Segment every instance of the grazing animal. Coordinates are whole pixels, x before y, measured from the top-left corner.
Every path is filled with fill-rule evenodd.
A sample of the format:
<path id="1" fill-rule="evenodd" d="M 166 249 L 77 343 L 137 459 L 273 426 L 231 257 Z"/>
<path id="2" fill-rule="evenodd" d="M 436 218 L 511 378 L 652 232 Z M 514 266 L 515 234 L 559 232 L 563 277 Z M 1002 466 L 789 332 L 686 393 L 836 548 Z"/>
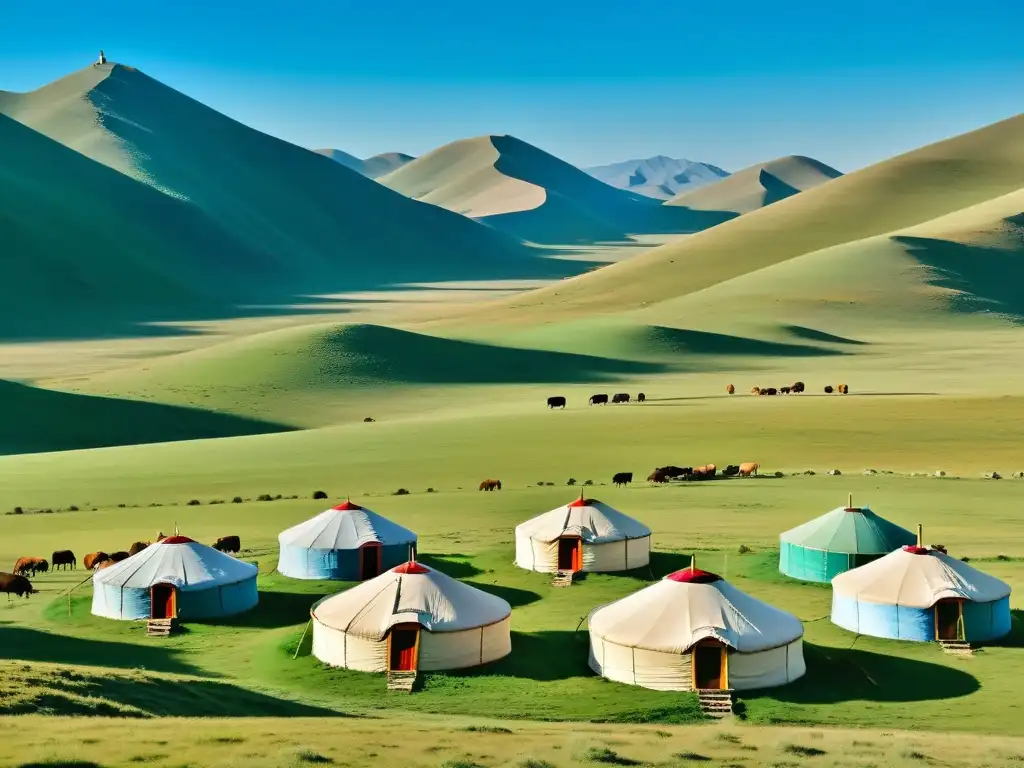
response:
<path id="1" fill-rule="evenodd" d="M 805 390 L 805 386 L 804 382 L 799 381 L 790 386 L 790 391 L 793 393 L 803 393 Z"/>
<path id="2" fill-rule="evenodd" d="M 129 550 L 129 556 L 133 556 L 137 554 L 147 548 L 152 542 L 148 542 L 138 541 L 132 544 Z"/>
<path id="3" fill-rule="evenodd" d="M 849 390 L 848 385 L 842 384 L 837 386 L 837 391 L 841 394 L 848 394 Z"/>
<path id="4" fill-rule="evenodd" d="M 636 402 L 645 402 L 646 398 L 644 393 L 640 392 L 637 396 L 636 400 L 638 401 Z"/>
<path id="5" fill-rule="evenodd" d="M 755 462 L 746 462 L 740 464 L 738 470 L 740 476 L 756 476 L 759 469 L 759 463 Z"/>
<path id="6" fill-rule="evenodd" d="M 15 594 L 21 597 L 28 597 L 29 595 L 38 592 L 33 587 L 30 581 L 25 576 L 14 574 L 0 573 L 0 592 L 6 592 L 10 601 L 10 594 Z"/>
<path id="7" fill-rule="evenodd" d="M 480 483 L 479 490 L 484 491 L 488 491 L 501 490 L 502 486 L 501 481 L 493 479 L 486 479 Z"/>
<path id="8" fill-rule="evenodd" d="M 108 568 L 116 565 L 118 561 L 111 559 L 107 559 L 101 563 L 97 566 L 96 570 L 100 570 Z"/>
<path id="9" fill-rule="evenodd" d="M 659 469 L 655 469 L 647 478 L 648 482 L 657 483 L 663 483 L 668 482 L 669 479 L 667 475 Z"/>
<path id="10" fill-rule="evenodd" d="M 601 404 L 603 405 L 608 403 L 608 394 L 593 394 L 589 399 L 589 405 Z"/>
<path id="11" fill-rule="evenodd" d="M 717 470 L 716 466 L 712 464 L 708 464 L 700 467 L 694 467 L 691 476 L 690 474 L 691 479 L 701 480 L 713 478 L 716 474 Z"/>
<path id="12" fill-rule="evenodd" d="M 130 557 L 129 553 L 125 551 L 116 551 L 111 554 L 110 557 L 109 563 L 112 564 L 120 562 Z"/>
<path id="13" fill-rule="evenodd" d="M 779 388 L 779 393 L 782 394 L 788 395 L 791 391 L 791 387 L 787 386 L 786 386 Z"/>
<path id="14" fill-rule="evenodd" d="M 739 472 L 739 465 L 729 465 L 721 472 L 725 476 L 736 476 Z"/>
<path id="15" fill-rule="evenodd" d="M 213 546 L 213 548 L 219 551 L 224 552 L 238 553 L 241 549 L 239 536 L 235 535 L 229 535 L 217 539 Z"/>
<path id="16" fill-rule="evenodd" d="M 615 486 L 627 485 L 632 482 L 633 474 L 632 472 L 620 472 L 613 475 L 612 481 Z"/>
<path id="17" fill-rule="evenodd" d="M 110 556 L 106 553 L 101 551 L 97 551 L 86 555 L 83 560 L 84 567 L 88 570 L 92 570 L 98 566 L 110 560 Z"/>
<path id="18" fill-rule="evenodd" d="M 65 569 L 70 566 L 71 570 L 75 568 L 78 563 L 74 554 L 71 550 L 54 551 L 52 557 L 53 569 L 56 570 L 59 568 Z"/>
<path id="19" fill-rule="evenodd" d="M 630 395 L 627 393 L 618 393 L 613 396 L 612 403 L 626 403 L 630 402 Z"/>
<path id="20" fill-rule="evenodd" d="M 33 575 L 39 572 L 47 572 L 49 565 L 45 559 L 36 557 L 21 557 L 16 563 L 14 569 L 14 574 L 26 576 L 31 573 Z"/>
<path id="21" fill-rule="evenodd" d="M 778 394 L 778 390 L 775 388 L 768 388 L 766 389 L 762 389 L 761 392 L 762 395 L 766 395 L 773 396 Z"/>
<path id="22" fill-rule="evenodd" d="M 827 394 L 832 394 L 833 392 L 833 387 L 830 385 L 826 385 L 824 388 L 824 392 Z"/>
<path id="23" fill-rule="evenodd" d="M 727 394 L 731 395 L 735 393 L 735 387 L 733 384 L 729 384 L 726 386 L 726 390 Z"/>
<path id="24" fill-rule="evenodd" d="M 564 409 L 566 405 L 566 398 L 563 396 L 553 396 L 547 398 L 547 407 L 550 409 L 556 408 L 556 407 Z"/>
<path id="25" fill-rule="evenodd" d="M 761 391 L 760 387 L 756 386 L 754 386 L 751 390 L 751 394 L 754 395 L 760 395 Z"/>

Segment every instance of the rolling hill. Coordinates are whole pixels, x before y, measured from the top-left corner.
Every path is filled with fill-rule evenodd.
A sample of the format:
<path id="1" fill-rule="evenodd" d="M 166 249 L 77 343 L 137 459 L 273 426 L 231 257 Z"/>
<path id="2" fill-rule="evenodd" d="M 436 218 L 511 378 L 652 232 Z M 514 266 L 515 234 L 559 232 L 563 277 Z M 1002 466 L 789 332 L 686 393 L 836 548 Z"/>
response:
<path id="1" fill-rule="evenodd" d="M 383 153 L 365 159 L 361 159 L 337 149 L 315 149 L 314 152 L 324 155 L 349 168 L 356 171 L 369 178 L 376 178 L 390 172 L 415 159 L 414 157 L 400 152 Z"/>
<path id="2" fill-rule="evenodd" d="M 684 191 L 689 191 L 729 176 L 728 172 L 714 165 L 685 159 L 676 159 L 659 155 L 646 159 L 632 160 L 606 165 L 590 167 L 583 169 L 590 175 L 611 186 L 637 193 L 656 199 L 667 200 Z"/>
<path id="3" fill-rule="evenodd" d="M 27 94 L 0 93 L 0 112 L 74 150 L 201 213 L 236 244 L 232 249 L 220 243 L 215 249 L 269 254 L 287 271 L 265 285 L 274 285 L 282 295 L 303 291 L 321 292 L 394 283 L 396 274 L 404 281 L 540 276 L 566 271 L 505 235 L 437 207 L 412 201 L 325 157 L 248 128 L 132 68 L 116 64 L 89 67 Z M 203 252 L 211 259 L 227 258 L 211 251 L 214 245 L 197 239 L 186 246 L 198 262 Z M 121 216 L 94 223 L 96 227 L 113 228 L 133 226 Z M 163 265 L 173 273 L 179 260 L 168 257 Z M 59 169 L 40 169 L 61 178 L 67 175 Z M 89 218 L 84 208 L 78 218 Z"/>
<path id="4" fill-rule="evenodd" d="M 996 250 L 1016 255 L 983 260 L 985 276 L 979 275 L 974 266 L 960 260 L 955 268 L 970 271 L 969 283 L 983 280 L 990 289 L 1017 273 L 1003 271 L 1022 251 L 1014 233 L 1019 219 L 1012 211 L 1019 198 L 993 202 L 1024 187 L 1024 114 L 974 131 L 929 145 L 844 176 L 675 243 L 662 246 L 628 260 L 532 292 L 477 308 L 467 315 L 441 319 L 445 323 L 526 323 L 643 310 L 644 318 L 668 324 L 683 322 L 682 305 L 692 296 L 750 273 L 748 286 L 759 279 L 767 302 L 776 289 L 791 293 L 794 289 L 768 281 L 768 267 L 846 244 L 858 248 L 889 247 L 894 239 L 885 237 L 923 225 L 937 233 L 928 252 L 949 254 L 955 242 L 945 230 L 956 223 L 959 212 L 986 233 L 1004 232 Z M 805 306 L 845 290 L 845 269 L 829 267 L 829 255 L 816 280 L 801 289 Z M 740 302 L 728 305 L 727 313 L 753 314 L 750 306 Z M 786 277 L 796 287 L 799 270 L 794 266 L 779 270 L 798 270 Z M 968 210 L 991 201 L 994 207 Z M 818 263 L 817 257 L 805 259 L 804 264 Z M 881 274 L 875 266 L 866 277 Z M 739 174 L 719 183 L 731 183 Z"/>
<path id="5" fill-rule="evenodd" d="M 655 200 L 609 186 L 567 163 L 513 136 L 481 136 L 454 142 L 421 157 L 378 179 L 382 184 L 412 198 L 451 210 L 523 239 L 544 244 L 620 241 L 635 233 L 696 232 L 730 218 L 732 214 L 662 209 Z"/>
<path id="6" fill-rule="evenodd" d="M 738 214 L 744 214 L 772 204 L 841 176 L 842 173 L 814 159 L 800 156 L 788 156 L 746 168 L 714 183 L 702 186 L 698 189 L 686 189 L 672 197 L 665 204 L 671 206 L 684 206 L 695 210 L 728 211 Z"/>

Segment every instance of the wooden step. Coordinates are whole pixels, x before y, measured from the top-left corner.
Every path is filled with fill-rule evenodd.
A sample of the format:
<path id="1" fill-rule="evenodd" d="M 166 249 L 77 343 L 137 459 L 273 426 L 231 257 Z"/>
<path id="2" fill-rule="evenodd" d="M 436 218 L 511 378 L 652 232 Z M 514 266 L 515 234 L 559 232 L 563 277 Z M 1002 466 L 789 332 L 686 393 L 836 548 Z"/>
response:
<path id="1" fill-rule="evenodd" d="M 697 691 L 702 712 L 706 715 L 719 718 L 730 716 L 733 712 L 733 690 L 706 689 L 698 689 Z"/>
<path id="2" fill-rule="evenodd" d="M 571 571 L 557 571 L 554 576 L 552 583 L 552 586 L 557 587 L 566 587 L 571 586 L 575 574 Z"/>
<path id="3" fill-rule="evenodd" d="M 387 690 L 400 692 L 411 693 L 417 677 L 417 671 L 389 671 L 387 681 Z"/>
<path id="4" fill-rule="evenodd" d="M 969 641 L 957 640 L 940 640 L 939 643 L 944 652 L 956 655 L 965 656 L 969 656 L 973 655 L 974 649 Z"/>
<path id="5" fill-rule="evenodd" d="M 178 629 L 177 619 L 151 619 L 147 620 L 147 636 L 165 637 L 170 635 Z"/>

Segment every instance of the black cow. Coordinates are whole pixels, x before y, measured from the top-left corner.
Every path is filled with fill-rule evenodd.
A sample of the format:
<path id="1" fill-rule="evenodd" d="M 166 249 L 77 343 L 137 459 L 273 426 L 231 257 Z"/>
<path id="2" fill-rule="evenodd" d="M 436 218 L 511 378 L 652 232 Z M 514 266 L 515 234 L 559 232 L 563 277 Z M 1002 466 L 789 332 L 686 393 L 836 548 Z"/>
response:
<path id="1" fill-rule="evenodd" d="M 614 475 L 612 479 L 613 484 L 616 486 L 626 485 L 632 482 L 633 472 L 619 472 Z"/>
<path id="2" fill-rule="evenodd" d="M 618 393 L 613 396 L 612 403 L 626 403 L 630 402 L 630 395 L 627 393 Z"/>
<path id="3" fill-rule="evenodd" d="M 36 592 L 28 578 L 20 575 L 5 573 L 0 573 L 0 592 L 4 592 L 8 593 L 8 600 L 10 600 L 10 595 L 15 594 L 21 597 L 25 597 Z"/>
<path id="4" fill-rule="evenodd" d="M 726 476 L 734 476 L 739 474 L 740 468 L 738 465 L 729 465 L 721 472 Z"/>
<path id="5" fill-rule="evenodd" d="M 642 392 L 638 394 L 637 398 L 637 402 L 645 402 L 645 394 Z"/>
<path id="6" fill-rule="evenodd" d="M 240 550 L 240 538 L 236 535 L 231 535 L 218 538 L 212 547 L 218 551 L 225 552 L 238 553 Z"/>
<path id="7" fill-rule="evenodd" d="M 61 568 L 65 569 L 69 567 L 72 569 L 76 568 L 77 561 L 74 554 L 71 550 L 53 551 L 51 561 L 55 571 Z"/>
<path id="8" fill-rule="evenodd" d="M 589 405 L 600 404 L 608 404 L 608 394 L 593 394 L 589 399 Z"/>
<path id="9" fill-rule="evenodd" d="M 566 404 L 566 398 L 563 396 L 552 396 L 547 399 L 547 405 L 550 410 L 557 407 L 565 409 Z"/>

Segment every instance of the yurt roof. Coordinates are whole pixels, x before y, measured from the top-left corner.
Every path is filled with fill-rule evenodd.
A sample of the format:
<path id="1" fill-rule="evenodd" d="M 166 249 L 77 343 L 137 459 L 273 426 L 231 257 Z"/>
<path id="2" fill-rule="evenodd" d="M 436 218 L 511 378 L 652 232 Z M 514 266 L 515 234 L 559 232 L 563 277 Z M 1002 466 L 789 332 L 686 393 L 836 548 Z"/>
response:
<path id="1" fill-rule="evenodd" d="M 364 544 L 376 542 L 384 545 L 409 544 L 418 541 L 415 533 L 367 509 L 346 501 L 304 522 L 290 528 L 279 534 L 279 542 L 284 545 L 295 546 L 310 549 L 355 549 Z"/>
<path id="2" fill-rule="evenodd" d="M 431 632 L 451 632 L 486 626 L 501 621 L 511 614 L 511 606 L 506 601 L 417 562 L 411 562 L 396 567 L 372 579 L 317 603 L 311 611 L 314 618 L 326 626 L 368 639 L 381 640 L 393 625 L 404 623 L 418 623 Z"/>
<path id="3" fill-rule="evenodd" d="M 646 525 L 595 499 L 588 499 L 581 498 L 524 522 L 515 528 L 517 536 L 526 536 L 537 541 L 551 542 L 563 536 L 579 536 L 587 543 L 599 543 L 651 536 L 651 531 Z"/>
<path id="4" fill-rule="evenodd" d="M 936 549 L 913 546 L 905 546 L 875 561 L 838 575 L 832 579 L 833 592 L 837 595 L 872 603 L 897 605 L 920 608 L 928 608 L 945 598 L 957 598 L 980 602 L 992 602 L 1008 596 L 1011 590 L 1008 584 Z"/>
<path id="5" fill-rule="evenodd" d="M 669 575 L 660 581 L 619 600 L 596 609 L 589 616 L 589 629 L 604 639 L 621 646 L 677 654 L 683 653 L 701 640 L 716 640 L 745 654 L 783 646 L 803 636 L 803 625 L 797 617 L 748 595 L 714 574 L 703 571 L 686 569 Z"/>
<path id="6" fill-rule="evenodd" d="M 904 545 L 913 544 L 916 540 L 915 534 L 881 517 L 867 507 L 840 507 L 780 535 L 781 541 L 806 548 L 824 551 L 857 554 L 886 554 Z"/>
<path id="7" fill-rule="evenodd" d="M 207 589 L 218 585 L 233 584 L 256 576 L 258 569 L 255 565 L 245 562 L 184 536 L 172 536 L 155 543 L 138 553 L 111 567 L 98 571 L 93 578 L 94 584 L 122 588 L 146 588 L 159 583 L 168 583 L 183 591 Z"/>

